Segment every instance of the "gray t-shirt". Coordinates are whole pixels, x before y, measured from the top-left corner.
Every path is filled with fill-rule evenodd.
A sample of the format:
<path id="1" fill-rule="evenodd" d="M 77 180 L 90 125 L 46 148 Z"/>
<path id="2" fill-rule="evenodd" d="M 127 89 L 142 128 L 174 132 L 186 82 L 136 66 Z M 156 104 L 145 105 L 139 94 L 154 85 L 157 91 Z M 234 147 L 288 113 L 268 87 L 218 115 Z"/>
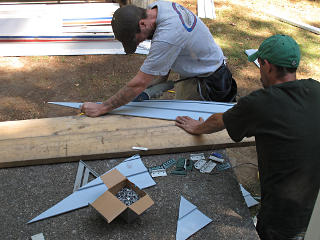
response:
<path id="1" fill-rule="evenodd" d="M 189 10 L 176 3 L 161 1 L 157 1 L 148 6 L 149 10 L 157 6 L 158 11 L 156 23 L 156 29 L 152 39 L 150 51 L 140 70 L 147 74 L 159 76 L 163 76 L 167 74 L 170 69 L 178 73 L 183 77 L 191 77 L 207 73 L 213 72 L 220 67 L 223 62 L 224 56 L 222 50 L 215 42 L 209 30 L 203 22 Z"/>

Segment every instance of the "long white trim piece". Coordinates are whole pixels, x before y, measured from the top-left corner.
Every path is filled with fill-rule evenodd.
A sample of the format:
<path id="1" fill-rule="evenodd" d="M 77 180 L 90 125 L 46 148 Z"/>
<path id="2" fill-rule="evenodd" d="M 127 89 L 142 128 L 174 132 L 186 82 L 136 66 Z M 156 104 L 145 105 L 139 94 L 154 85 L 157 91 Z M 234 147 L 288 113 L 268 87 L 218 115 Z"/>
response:
<path id="1" fill-rule="evenodd" d="M 81 42 L 53 42 L 31 43 L 0 43 L 0 56 L 44 56 L 73 55 L 89 55 L 112 54 L 125 54 L 122 44 L 118 41 L 114 40 L 115 41 L 103 41 Z M 144 47 L 137 46 L 136 54 L 148 54 L 149 50 Z"/>
<path id="2" fill-rule="evenodd" d="M 114 11 L 119 8 L 119 4 L 111 3 L 83 3 L 79 4 L 38 4 L 2 5 L 0 9 L 0 56 L 34 56 L 57 55 L 77 55 L 100 54 L 125 54 L 122 44 L 116 40 L 112 31 L 111 22 Z M 138 47 L 136 53 L 141 54 L 148 54 L 150 47 L 150 42 L 143 42 Z"/>
<path id="3" fill-rule="evenodd" d="M 234 105 L 225 104 L 225 105 L 217 104 L 213 102 L 205 104 L 197 102 L 186 102 L 182 103 L 178 102 L 155 102 L 157 101 L 149 102 L 145 101 L 143 102 L 132 102 L 126 105 L 112 111 L 111 114 L 123 115 L 143 117 L 162 119 L 169 120 L 175 120 L 179 116 L 188 116 L 194 119 L 201 117 L 205 120 L 215 113 L 222 113 L 226 111 Z"/>
<path id="4" fill-rule="evenodd" d="M 256 49 L 247 49 L 249 50 L 245 50 L 246 55 L 249 56 L 253 54 L 258 50 Z M 259 69 L 260 67 L 260 65 L 257 59 L 254 61 L 254 62 Z"/>
<path id="5" fill-rule="evenodd" d="M 90 182 L 73 193 L 66 198 L 28 222 L 29 223 L 35 222 L 41 220 L 75 210 L 83 207 L 87 207 L 88 203 L 92 203 L 108 189 L 107 187 L 99 177 Z M 147 169 L 144 165 L 139 155 L 134 155 L 134 156 L 125 160 L 114 168 L 112 169 L 116 169 L 125 176 L 133 183 L 138 187 L 142 189 L 152 186 L 156 184 L 150 175 Z"/>
<path id="6" fill-rule="evenodd" d="M 187 200 L 182 196 L 181 195 L 179 210 L 179 214 L 177 226 L 176 237 L 177 240 L 183 240 L 188 238 L 211 222 L 213 220 L 209 218 L 200 211 L 197 208 L 197 207 Z"/>
<path id="7" fill-rule="evenodd" d="M 188 116 L 192 118 L 197 119 L 201 117 L 205 120 L 213 114 L 216 113 L 222 113 L 226 111 L 235 105 L 231 103 L 211 102 L 196 101 L 174 100 L 147 100 L 142 102 L 131 102 L 112 111 L 110 114 L 122 115 L 142 117 L 161 119 L 170 120 L 175 120 L 179 116 Z M 50 102 L 48 103 L 69 107 L 75 108 L 79 108 L 83 103 L 69 102 Z"/>
<path id="8" fill-rule="evenodd" d="M 66 20 L 71 19 L 97 18 L 101 18 L 105 17 L 112 16 L 115 11 L 119 8 L 119 4 L 115 3 L 87 3 L 69 4 L 66 3 L 62 4 L 19 4 L 5 5 L 1 5 L 0 12 L 0 18 L 15 17 L 31 18 L 35 18 L 49 14 Z"/>
<path id="9" fill-rule="evenodd" d="M 203 18 L 216 19 L 215 9 L 214 4 L 214 0 L 199 0 L 197 1 L 198 17 Z"/>
<path id="10" fill-rule="evenodd" d="M 308 226 L 306 234 L 304 239 L 307 240 L 320 240 L 320 231 L 319 227 L 320 217 L 320 192 L 319 190 L 318 195 L 317 200 L 316 200 L 312 215 Z"/>
<path id="11" fill-rule="evenodd" d="M 315 27 L 305 23 L 296 21 L 290 19 L 279 15 L 273 12 L 267 11 L 264 12 L 266 13 L 281 21 L 297 27 L 304 29 L 317 34 L 320 34 L 320 28 Z"/>

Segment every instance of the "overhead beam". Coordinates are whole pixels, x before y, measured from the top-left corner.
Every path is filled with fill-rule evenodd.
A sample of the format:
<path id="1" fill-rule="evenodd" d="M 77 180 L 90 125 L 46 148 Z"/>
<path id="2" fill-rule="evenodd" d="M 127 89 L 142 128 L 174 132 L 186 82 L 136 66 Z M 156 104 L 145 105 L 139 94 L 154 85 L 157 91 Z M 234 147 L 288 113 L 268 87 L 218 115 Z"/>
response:
<path id="1" fill-rule="evenodd" d="M 234 147 L 254 145 L 254 138 L 247 139 L 240 143 L 234 143 L 229 137 L 226 131 L 222 131 L 214 134 L 198 136 L 194 136 L 187 133 L 181 129 L 175 126 L 174 121 L 124 116 L 108 115 L 107 116 L 96 118 L 90 118 L 83 116 L 77 116 L 53 118 L 0 122 L 0 168 L 64 162 L 84 160 L 104 159 L 118 157 L 127 157 L 137 153 L 137 151 L 131 149 L 135 146 L 148 148 L 148 151 L 139 151 L 139 154 L 144 155 L 160 154 L 214 149 Z"/>

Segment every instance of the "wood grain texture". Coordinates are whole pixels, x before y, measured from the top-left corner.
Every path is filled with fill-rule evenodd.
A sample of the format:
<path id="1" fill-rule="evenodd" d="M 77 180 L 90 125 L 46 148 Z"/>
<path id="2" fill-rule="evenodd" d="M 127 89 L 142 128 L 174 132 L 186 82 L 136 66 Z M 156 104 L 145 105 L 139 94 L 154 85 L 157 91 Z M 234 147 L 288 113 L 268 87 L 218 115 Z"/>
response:
<path id="1" fill-rule="evenodd" d="M 230 147 L 247 146 L 255 144 L 253 138 L 247 139 L 240 143 L 234 143 L 229 137 L 225 130 L 214 134 L 198 136 L 194 136 L 187 133 L 175 126 L 174 121 L 124 116 L 109 115 L 104 117 L 94 118 L 90 118 L 83 116 L 77 116 L 29 120 L 0 122 L 0 168 L 9 167 L 86 160 L 103 159 L 117 157 L 127 157 L 137 153 L 144 155 L 216 149 Z M 133 146 L 147 147 L 149 151 L 137 151 L 131 150 Z"/>

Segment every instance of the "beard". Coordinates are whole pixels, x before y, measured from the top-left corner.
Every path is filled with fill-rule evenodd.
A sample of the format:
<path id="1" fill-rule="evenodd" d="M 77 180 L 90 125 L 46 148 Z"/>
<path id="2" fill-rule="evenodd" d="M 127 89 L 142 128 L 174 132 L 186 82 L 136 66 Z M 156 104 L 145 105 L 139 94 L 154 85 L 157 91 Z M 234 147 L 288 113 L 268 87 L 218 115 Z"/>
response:
<path id="1" fill-rule="evenodd" d="M 147 38 L 148 40 L 152 40 L 153 37 L 155 32 L 155 28 L 153 29 L 152 30 L 148 36 Z"/>

